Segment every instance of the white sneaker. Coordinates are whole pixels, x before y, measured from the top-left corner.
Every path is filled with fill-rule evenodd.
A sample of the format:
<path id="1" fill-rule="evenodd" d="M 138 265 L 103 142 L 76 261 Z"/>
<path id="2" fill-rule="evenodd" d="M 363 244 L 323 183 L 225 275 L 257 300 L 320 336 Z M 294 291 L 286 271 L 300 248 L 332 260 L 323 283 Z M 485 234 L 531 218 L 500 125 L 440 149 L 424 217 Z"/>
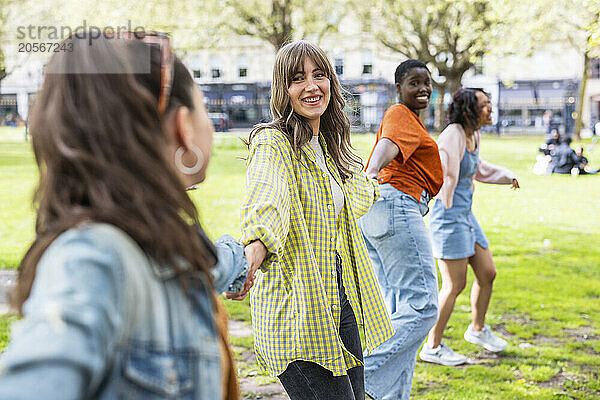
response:
<path id="1" fill-rule="evenodd" d="M 442 341 L 437 347 L 432 349 L 425 343 L 422 348 L 421 352 L 419 354 L 419 358 L 424 361 L 428 362 L 435 363 L 447 366 L 454 366 L 466 363 L 467 358 L 463 355 L 455 352 Z"/>
<path id="2" fill-rule="evenodd" d="M 506 349 L 508 343 L 503 339 L 495 335 L 487 324 L 485 325 L 483 330 L 479 332 L 473 330 L 472 324 L 470 324 L 464 334 L 465 340 L 471 343 L 483 346 L 486 349 L 493 352 L 499 352 Z"/>

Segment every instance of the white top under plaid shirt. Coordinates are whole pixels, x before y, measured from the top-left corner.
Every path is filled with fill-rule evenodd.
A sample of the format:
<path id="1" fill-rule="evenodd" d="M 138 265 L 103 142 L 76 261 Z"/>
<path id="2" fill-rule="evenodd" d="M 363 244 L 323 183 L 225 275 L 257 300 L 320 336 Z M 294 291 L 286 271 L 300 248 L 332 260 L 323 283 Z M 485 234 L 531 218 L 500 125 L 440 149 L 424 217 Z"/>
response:
<path id="1" fill-rule="evenodd" d="M 382 299 L 356 219 L 366 213 L 378 195 L 377 183 L 369 179 L 359 170 L 343 184 L 322 137 L 320 141 L 325 153 L 328 169 L 343 189 L 346 201 L 336 225 L 336 221 L 328 174 L 315 165 L 315 153 L 308 144 L 303 147 L 300 158 L 296 158 L 288 141 L 283 133 L 274 129 L 264 129 L 252 139 L 246 172 L 247 190 L 242 207 L 242 238 L 244 245 L 256 239 L 262 240 L 269 252 L 250 294 L 254 342 L 259 367 L 274 376 L 280 375 L 293 360 L 304 360 L 318 363 L 338 376 L 346 374 L 346 370 L 362 364 L 343 345 L 338 333 L 340 312 L 339 295 L 336 277 L 336 251 L 341 255 L 343 269 L 343 284 L 359 324 L 364 324 L 367 353 L 393 335 L 389 317 Z"/>

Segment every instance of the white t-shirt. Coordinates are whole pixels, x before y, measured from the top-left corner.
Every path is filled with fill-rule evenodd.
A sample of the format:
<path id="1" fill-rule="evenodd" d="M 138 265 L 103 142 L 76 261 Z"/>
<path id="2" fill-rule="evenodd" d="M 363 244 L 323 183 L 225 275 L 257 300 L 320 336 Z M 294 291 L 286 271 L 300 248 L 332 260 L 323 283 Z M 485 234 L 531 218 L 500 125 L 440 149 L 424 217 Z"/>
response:
<path id="1" fill-rule="evenodd" d="M 328 174 L 330 182 L 331 192 L 333 198 L 334 204 L 334 209 L 336 217 L 337 217 L 343 208 L 344 204 L 344 195 L 341 187 L 335 180 L 332 175 L 327 168 L 323 152 L 317 136 L 313 136 L 309 143 L 316 155 L 316 163 L 322 171 Z"/>

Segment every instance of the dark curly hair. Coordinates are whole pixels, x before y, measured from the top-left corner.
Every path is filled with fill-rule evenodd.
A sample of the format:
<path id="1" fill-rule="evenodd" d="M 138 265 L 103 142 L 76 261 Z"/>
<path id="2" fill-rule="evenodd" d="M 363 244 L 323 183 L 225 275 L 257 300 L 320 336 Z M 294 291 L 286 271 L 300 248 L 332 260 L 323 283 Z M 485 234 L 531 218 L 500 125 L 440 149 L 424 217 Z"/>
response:
<path id="1" fill-rule="evenodd" d="M 462 88 L 454 93 L 452 102 L 449 107 L 447 120 L 448 124 L 457 123 L 461 124 L 464 127 L 472 128 L 474 129 L 477 125 L 481 112 L 476 94 L 478 91 L 489 97 L 489 96 L 482 88 Z"/>
<path id="2" fill-rule="evenodd" d="M 401 84 L 411 70 L 415 68 L 423 68 L 430 72 L 425 63 L 421 61 L 413 59 L 408 59 L 403 62 L 396 68 L 395 75 L 395 83 Z"/>

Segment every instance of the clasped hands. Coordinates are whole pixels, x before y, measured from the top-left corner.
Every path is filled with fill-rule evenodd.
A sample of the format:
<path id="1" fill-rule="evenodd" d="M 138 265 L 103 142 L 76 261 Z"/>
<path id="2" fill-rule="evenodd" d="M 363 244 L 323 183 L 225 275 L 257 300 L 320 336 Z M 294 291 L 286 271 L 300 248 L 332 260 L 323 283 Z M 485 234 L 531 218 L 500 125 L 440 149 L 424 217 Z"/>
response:
<path id="1" fill-rule="evenodd" d="M 249 266 L 248 274 L 241 290 L 236 293 L 226 292 L 224 296 L 228 299 L 241 301 L 246 297 L 251 287 L 253 286 L 256 272 L 266 257 L 267 250 L 263 243 L 259 240 L 255 240 L 244 247 L 244 254 Z"/>

